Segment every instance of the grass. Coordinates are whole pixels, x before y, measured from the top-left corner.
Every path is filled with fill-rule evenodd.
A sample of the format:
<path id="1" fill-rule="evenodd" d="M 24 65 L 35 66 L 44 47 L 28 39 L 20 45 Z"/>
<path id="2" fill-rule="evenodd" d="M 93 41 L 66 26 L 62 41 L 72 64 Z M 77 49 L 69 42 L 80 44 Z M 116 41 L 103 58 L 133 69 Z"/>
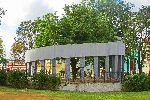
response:
<path id="1" fill-rule="evenodd" d="M 150 91 L 138 92 L 101 92 L 97 93 L 81 92 L 77 92 L 61 91 L 57 91 L 41 90 L 25 89 L 17 89 L 6 87 L 0 87 L 0 92 L 14 93 L 18 94 L 19 93 L 23 94 L 24 93 L 30 93 L 41 94 L 46 96 L 55 97 L 60 97 L 67 98 L 69 100 L 125 100 L 127 99 L 134 100 L 132 99 L 137 100 L 135 99 L 140 100 L 150 100 Z"/>

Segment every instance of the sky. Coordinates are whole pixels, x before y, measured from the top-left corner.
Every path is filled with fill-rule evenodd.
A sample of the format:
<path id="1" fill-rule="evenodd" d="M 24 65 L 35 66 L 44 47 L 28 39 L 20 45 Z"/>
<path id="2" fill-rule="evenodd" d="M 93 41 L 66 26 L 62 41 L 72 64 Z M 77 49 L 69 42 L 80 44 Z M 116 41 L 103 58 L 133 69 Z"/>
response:
<path id="1" fill-rule="evenodd" d="M 33 20 L 49 12 L 53 12 L 57 11 L 57 15 L 60 16 L 63 14 L 63 6 L 64 8 L 65 4 L 70 5 L 73 3 L 78 3 L 82 0 L 0 0 L 0 7 L 4 8 L 6 11 L 7 9 L 6 13 L 1 20 L 2 21 L 0 27 L 0 36 L 1 36 L 3 40 L 3 44 L 5 49 L 7 59 L 8 58 L 10 58 L 10 53 L 11 45 L 13 44 L 16 30 L 19 25 L 22 21 L 25 21 L 30 19 Z M 134 4 L 135 6 L 135 8 L 133 10 L 137 11 L 142 5 L 150 6 L 150 0 L 126 0 L 126 2 L 130 2 Z"/>

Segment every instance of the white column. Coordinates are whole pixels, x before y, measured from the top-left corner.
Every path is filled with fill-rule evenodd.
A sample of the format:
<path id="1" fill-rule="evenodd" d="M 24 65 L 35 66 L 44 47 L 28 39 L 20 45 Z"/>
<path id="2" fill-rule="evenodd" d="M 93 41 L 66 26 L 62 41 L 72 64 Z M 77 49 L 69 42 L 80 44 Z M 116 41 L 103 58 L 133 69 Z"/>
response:
<path id="1" fill-rule="evenodd" d="M 56 58 L 52 59 L 52 74 L 56 74 L 56 59 L 54 59 Z"/>
<path id="2" fill-rule="evenodd" d="M 65 61 L 65 79 L 68 80 L 70 79 L 70 58 L 66 58 Z"/>
<path id="3" fill-rule="evenodd" d="M 106 56 L 105 59 L 105 74 L 104 72 L 105 76 L 105 80 L 107 80 L 109 77 L 109 71 L 110 73 L 109 68 L 109 56 Z"/>
<path id="4" fill-rule="evenodd" d="M 94 59 L 94 78 L 96 81 L 99 77 L 99 73 L 98 75 L 99 72 L 99 68 L 98 70 L 99 66 L 99 63 L 98 56 L 95 56 Z"/>
<path id="5" fill-rule="evenodd" d="M 32 62 L 31 65 L 31 77 L 35 72 L 35 62 Z"/>
<path id="6" fill-rule="evenodd" d="M 81 57 L 80 60 L 80 78 L 83 82 L 84 78 L 84 73 L 85 61 L 85 57 Z"/>
<path id="7" fill-rule="evenodd" d="M 29 75 L 29 74 L 30 68 L 29 70 L 30 66 L 30 63 L 28 61 L 26 64 L 26 74 Z"/>

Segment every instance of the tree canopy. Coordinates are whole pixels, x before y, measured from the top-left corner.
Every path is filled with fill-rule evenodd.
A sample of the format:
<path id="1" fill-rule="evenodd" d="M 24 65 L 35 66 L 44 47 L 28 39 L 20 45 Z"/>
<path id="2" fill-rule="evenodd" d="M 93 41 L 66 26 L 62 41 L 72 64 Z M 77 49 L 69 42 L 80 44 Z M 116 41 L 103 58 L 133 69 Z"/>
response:
<path id="1" fill-rule="evenodd" d="M 100 7 L 94 7 L 93 9 L 93 4 L 85 3 L 87 2 L 83 2 L 79 4 L 74 4 L 70 6 L 68 5 L 67 4 L 64 8 L 64 14 L 62 18 L 60 20 L 56 14 L 48 14 L 46 15 L 41 18 L 39 18 L 35 21 L 36 25 L 36 32 L 41 34 L 38 34 L 35 39 L 35 46 L 38 47 L 50 45 L 65 44 L 79 43 L 83 43 L 105 42 L 112 41 L 116 40 L 116 35 L 117 37 L 118 33 L 115 27 L 114 20 L 112 22 L 112 18 L 108 18 L 113 15 L 108 15 L 107 11 L 99 11 Z M 105 6 L 102 6 L 102 8 L 105 8 Z M 109 4 L 108 8 L 110 6 Z M 122 4 L 118 5 L 119 6 Z"/>
<path id="2" fill-rule="evenodd" d="M 34 29 L 34 22 L 33 22 L 30 20 L 22 22 L 21 23 L 16 32 L 17 36 L 13 39 L 15 39 L 15 41 L 12 46 L 11 49 L 11 54 L 13 59 L 18 62 L 22 62 L 20 63 L 24 62 L 25 56 L 25 54 L 26 50 L 34 48 L 33 46 L 34 44 L 34 37 L 35 35 L 33 27 Z"/>
<path id="3" fill-rule="evenodd" d="M 56 45 L 69 44 L 92 43 L 98 42 L 99 43 L 116 41 L 117 37 L 121 37 L 126 46 L 126 50 L 125 59 L 129 66 L 129 60 L 132 59 L 136 59 L 135 55 L 138 54 L 138 64 L 140 71 L 141 72 L 144 60 L 147 53 L 150 53 L 145 49 L 146 47 L 145 43 L 146 44 L 150 44 L 147 38 L 148 38 L 150 31 L 150 7 L 144 6 L 137 12 L 135 12 L 131 11 L 134 6 L 130 3 L 127 3 L 121 0 L 83 0 L 82 2 L 78 4 L 66 5 L 64 8 L 64 12 L 63 16 L 59 17 L 58 17 L 56 13 L 49 13 L 43 16 L 38 18 L 32 22 L 31 21 L 27 24 L 26 25 L 24 21 L 18 29 L 16 42 L 18 41 L 19 46 L 21 44 L 25 46 L 20 46 L 24 49 L 24 53 L 27 49 L 32 49 L 33 47 L 37 48 L 47 46 Z M 77 61 L 72 59 L 72 61 L 77 62 Z M 16 44 L 15 43 L 13 47 L 15 47 Z M 73 67 L 76 64 L 72 64 Z M 18 38 L 21 36 L 22 39 Z M 18 50 L 15 51 L 19 52 Z"/>
<path id="4" fill-rule="evenodd" d="M 1 36 L 0 39 L 0 64 L 5 64 L 7 61 L 5 57 L 5 54 L 3 46 L 3 41 Z M 5 15 L 6 10 L 5 10 L 2 8 L 0 8 L 0 26 L 1 24 L 1 19 L 3 15 Z"/>

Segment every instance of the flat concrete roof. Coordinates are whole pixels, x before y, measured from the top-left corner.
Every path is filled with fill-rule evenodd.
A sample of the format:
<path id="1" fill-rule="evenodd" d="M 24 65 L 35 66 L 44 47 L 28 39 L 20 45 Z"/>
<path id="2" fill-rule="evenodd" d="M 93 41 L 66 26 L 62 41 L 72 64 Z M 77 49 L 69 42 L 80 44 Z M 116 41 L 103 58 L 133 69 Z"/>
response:
<path id="1" fill-rule="evenodd" d="M 29 62 L 39 60 L 51 59 L 59 57 L 59 58 L 63 57 L 62 58 L 81 57 L 94 56 L 100 56 L 117 55 L 124 55 L 125 53 L 125 44 L 121 41 L 115 41 L 117 42 L 100 43 L 91 43 L 75 44 L 59 45 L 48 46 L 39 48 L 31 49 L 32 50 L 27 50 L 25 54 L 25 62 Z"/>

